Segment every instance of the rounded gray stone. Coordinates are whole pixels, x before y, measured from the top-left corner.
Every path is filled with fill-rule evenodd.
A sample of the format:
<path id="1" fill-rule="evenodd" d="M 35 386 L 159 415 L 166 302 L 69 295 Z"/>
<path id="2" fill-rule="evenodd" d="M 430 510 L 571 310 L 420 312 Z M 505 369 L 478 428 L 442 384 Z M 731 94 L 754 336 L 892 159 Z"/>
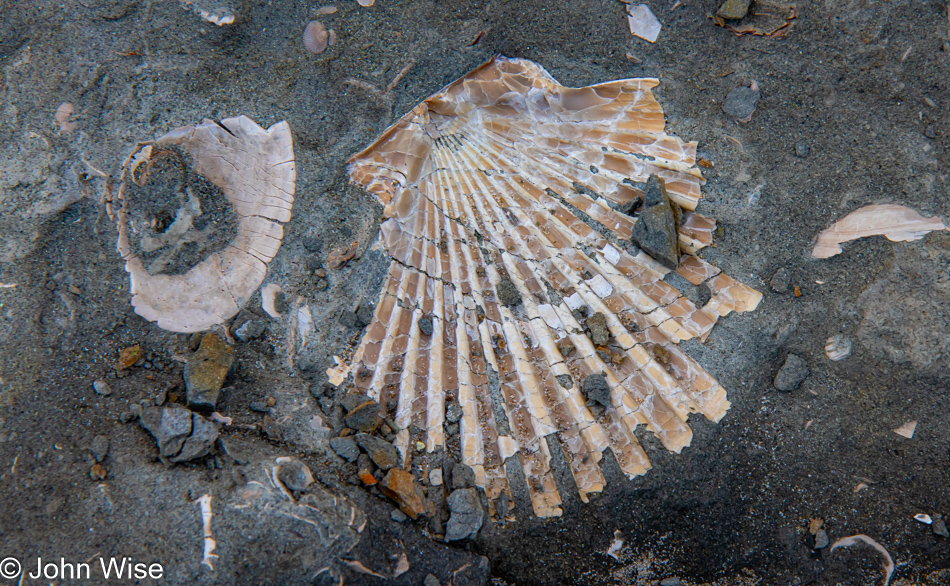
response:
<path id="1" fill-rule="evenodd" d="M 800 357 L 793 354 L 789 354 L 784 363 L 777 373 L 773 382 L 775 388 L 780 391 L 787 392 L 797 389 L 810 373 L 807 363 Z"/>

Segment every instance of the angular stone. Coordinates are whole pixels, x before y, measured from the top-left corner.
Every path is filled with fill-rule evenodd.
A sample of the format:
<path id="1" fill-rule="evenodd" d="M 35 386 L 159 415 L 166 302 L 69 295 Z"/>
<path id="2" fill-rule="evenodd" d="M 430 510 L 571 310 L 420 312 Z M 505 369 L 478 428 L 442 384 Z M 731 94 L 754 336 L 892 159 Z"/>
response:
<path id="1" fill-rule="evenodd" d="M 234 333 L 235 338 L 242 342 L 246 342 L 259 337 L 263 334 L 266 329 L 266 324 L 263 320 L 255 319 L 251 319 L 246 322 L 237 329 Z"/>
<path id="2" fill-rule="evenodd" d="M 522 302 L 521 296 L 517 289 L 511 281 L 507 279 L 503 279 L 496 287 L 497 301 L 505 306 L 516 306 Z"/>
<path id="3" fill-rule="evenodd" d="M 364 433 L 358 433 L 356 436 L 356 441 L 366 452 L 376 465 L 383 470 L 389 470 L 398 464 L 399 457 L 398 452 L 394 446 L 377 437 Z"/>
<path id="4" fill-rule="evenodd" d="M 469 488 L 475 486 L 475 474 L 472 468 L 465 464 L 457 464 L 452 468 L 451 481 L 451 487 L 453 490 Z"/>
<path id="5" fill-rule="evenodd" d="M 446 411 L 446 420 L 452 423 L 457 423 L 461 419 L 463 415 L 463 411 L 460 405 L 457 402 L 453 401 L 447 404 Z"/>
<path id="6" fill-rule="evenodd" d="M 797 355 L 789 354 L 784 363 L 776 375 L 773 382 L 774 386 L 777 390 L 787 392 L 797 389 L 800 385 L 810 373 L 807 363 Z"/>
<path id="7" fill-rule="evenodd" d="M 349 462 L 355 462 L 359 456 L 359 450 L 355 441 L 352 437 L 336 437 L 330 439 L 330 446 L 337 455 Z"/>
<path id="8" fill-rule="evenodd" d="M 632 240 L 646 253 L 669 269 L 676 269 L 679 263 L 680 253 L 677 231 L 677 210 L 667 194 L 664 181 L 651 175 L 644 190 L 644 203 L 632 233 Z"/>
<path id="9" fill-rule="evenodd" d="M 144 410 L 140 417 L 140 423 L 155 439 L 158 445 L 160 457 L 169 458 L 176 455 L 180 452 L 185 441 L 191 433 L 192 427 L 192 412 L 176 403 L 161 408 L 155 407 Z"/>
<path id="10" fill-rule="evenodd" d="M 453 491 L 446 501 L 451 513 L 446 528 L 445 537 L 446 541 L 456 541 L 476 536 L 483 523 L 483 511 L 476 488 L 465 488 Z"/>
<path id="11" fill-rule="evenodd" d="M 203 409 L 214 410 L 223 384 L 234 364 L 233 349 L 217 336 L 209 333 L 204 336 L 196 354 L 188 361 L 183 370 L 183 376 L 186 389 L 187 403 L 189 407 Z"/>
<path id="12" fill-rule="evenodd" d="M 344 409 L 348 412 L 365 403 L 372 400 L 368 396 L 362 393 L 350 393 L 343 397 L 340 402 Z"/>
<path id="13" fill-rule="evenodd" d="M 722 108 L 724 112 L 733 117 L 740 120 L 745 120 L 751 116 L 755 110 L 761 93 L 746 86 L 740 86 L 731 90 L 722 104 Z"/>
<path id="14" fill-rule="evenodd" d="M 377 469 L 368 455 L 364 454 L 360 454 L 357 460 L 357 473 L 359 478 L 365 485 L 370 486 L 377 484 L 377 481 L 374 474 Z"/>
<path id="15" fill-rule="evenodd" d="M 744 18 L 748 12 L 751 0 L 726 0 L 717 11 L 716 15 L 721 18 L 726 19 L 735 20 Z"/>
<path id="16" fill-rule="evenodd" d="M 769 284 L 773 291 L 780 293 L 786 293 L 790 284 L 790 276 L 786 268 L 782 267 L 775 272 Z"/>
<path id="17" fill-rule="evenodd" d="M 606 316 L 602 313 L 598 312 L 588 318 L 586 324 L 590 331 L 592 341 L 595 346 L 602 346 L 608 343 L 610 334 L 607 325 Z"/>
<path id="18" fill-rule="evenodd" d="M 295 458 L 283 457 L 276 460 L 279 466 L 277 477 L 287 489 L 298 492 L 306 490 L 315 481 L 308 466 Z"/>
<path id="19" fill-rule="evenodd" d="M 588 401 L 592 401 L 605 407 L 609 407 L 611 403 L 609 386 L 605 377 L 600 374 L 594 374 L 586 377 L 583 382 L 581 388 L 582 392 Z"/>
<path id="20" fill-rule="evenodd" d="M 411 474 L 401 469 L 391 469 L 383 479 L 380 486 L 384 494 L 396 502 L 400 509 L 412 519 L 416 519 L 427 514 L 424 494 Z"/>
<path id="21" fill-rule="evenodd" d="M 197 413 L 193 413 L 192 426 L 192 430 L 190 435 L 186 439 L 179 454 L 169 458 L 169 461 L 177 463 L 199 458 L 206 456 L 212 452 L 214 444 L 218 437 L 218 431 L 216 426 Z"/>
<path id="22" fill-rule="evenodd" d="M 344 419 L 344 423 L 349 427 L 364 432 L 370 432 L 376 429 L 379 422 L 378 418 L 379 406 L 375 401 L 369 400 L 352 409 Z"/>

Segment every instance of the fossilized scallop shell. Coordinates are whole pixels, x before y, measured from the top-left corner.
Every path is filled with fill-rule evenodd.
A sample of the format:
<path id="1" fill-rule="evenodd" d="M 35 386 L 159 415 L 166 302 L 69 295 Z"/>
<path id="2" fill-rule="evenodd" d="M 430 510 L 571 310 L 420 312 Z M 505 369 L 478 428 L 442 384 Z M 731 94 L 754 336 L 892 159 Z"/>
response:
<path id="1" fill-rule="evenodd" d="M 407 449 L 422 440 L 429 453 L 443 447 L 471 466 L 493 504 L 493 514 L 505 514 L 511 504 L 504 460 L 517 453 L 536 515 L 559 515 L 561 501 L 551 469 L 550 435 L 560 442 L 582 499 L 603 489 L 605 480 L 598 464 L 608 447 L 629 478 L 643 474 L 652 466 L 634 434 L 639 424 L 654 432 L 667 449 L 678 453 L 692 441 L 687 415 L 697 411 L 718 422 L 729 408 L 725 390 L 696 362 L 678 348 L 678 341 L 706 336 L 721 315 L 754 309 L 762 296 L 691 253 L 711 243 L 714 221 L 695 213 L 703 179 L 694 164 L 696 144 L 665 134 L 663 111 L 651 92 L 657 79 L 627 79 L 579 88 L 562 87 L 539 64 L 498 56 L 419 104 L 348 164 L 350 178 L 386 205 L 380 241 L 393 260 L 373 319 L 355 352 L 351 369 L 356 387 L 377 399 L 399 427 L 396 442 L 407 464 L 420 456 Z M 629 242 L 637 219 L 617 210 L 642 196 L 639 187 L 653 174 L 663 179 L 670 197 L 683 209 L 678 231 L 682 256 L 677 272 L 693 284 L 708 286 L 709 301 L 700 308 L 663 280 L 669 271 Z M 610 391 L 606 410 L 587 401 L 580 388 L 590 376 L 603 374 Z M 600 313 L 610 336 L 596 346 L 585 329 L 585 322 Z M 456 401 L 462 412 L 460 434 L 447 433 L 446 407 Z"/>
<path id="2" fill-rule="evenodd" d="M 136 313 L 166 330 L 186 333 L 206 330 L 234 316 L 256 291 L 266 275 L 267 265 L 277 253 L 283 236 L 282 224 L 290 221 L 295 185 L 295 164 L 291 134 L 288 123 L 280 122 L 265 130 L 246 116 L 216 121 L 206 120 L 196 127 L 179 128 L 152 142 L 140 143 L 123 165 L 120 186 L 115 200 L 108 204 L 109 215 L 116 219 L 119 234 L 117 246 L 131 280 L 132 304 Z M 213 253 L 182 275 L 149 274 L 130 242 L 126 193 L 130 182 L 145 183 L 152 157 L 175 147 L 191 156 L 194 171 L 218 187 L 238 216 L 237 234 L 224 250 Z"/>

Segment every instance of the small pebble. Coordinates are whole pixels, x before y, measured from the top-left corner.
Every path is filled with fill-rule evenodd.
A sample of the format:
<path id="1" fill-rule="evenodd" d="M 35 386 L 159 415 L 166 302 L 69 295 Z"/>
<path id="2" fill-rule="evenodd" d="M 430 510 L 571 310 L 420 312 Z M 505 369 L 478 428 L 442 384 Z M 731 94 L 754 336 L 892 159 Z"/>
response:
<path id="1" fill-rule="evenodd" d="M 107 476 L 108 472 L 106 468 L 99 463 L 95 463 L 92 467 L 89 474 L 91 479 L 95 481 L 100 481 L 104 480 Z"/>
<path id="2" fill-rule="evenodd" d="M 109 452 L 110 444 L 109 439 L 101 434 L 94 437 L 91 446 L 91 450 L 96 461 L 98 463 L 103 461 Z"/>
<path id="3" fill-rule="evenodd" d="M 408 520 L 408 516 L 401 511 L 397 509 L 392 511 L 390 516 L 392 520 L 398 523 L 403 523 Z"/>
<path id="4" fill-rule="evenodd" d="M 682 583 L 679 577 L 672 577 L 664 579 L 660 582 L 660 586 L 681 586 Z"/>
<path id="5" fill-rule="evenodd" d="M 945 538 L 950 537 L 950 533 L 947 528 L 944 520 L 940 518 L 935 518 L 931 526 L 932 533 Z"/>
<path id="6" fill-rule="evenodd" d="M 931 139 L 935 139 L 937 136 L 935 128 L 933 125 L 928 125 L 924 130 L 923 134 L 927 138 Z"/>
<path id="7" fill-rule="evenodd" d="M 93 385 L 95 392 L 103 396 L 107 396 L 112 394 L 113 390 L 106 382 L 101 380 L 98 380 L 93 383 Z"/>
<path id="8" fill-rule="evenodd" d="M 804 142 L 798 142 L 795 146 L 795 152 L 797 157 L 804 158 L 809 155 L 810 149 L 808 144 Z"/>
<path id="9" fill-rule="evenodd" d="M 249 407 L 253 412 L 267 413 L 271 410 L 269 408 L 263 401 L 258 401 L 250 403 Z"/>
<path id="10" fill-rule="evenodd" d="M 437 577 L 430 573 L 424 579 L 423 586 L 441 586 L 441 584 Z"/>
<path id="11" fill-rule="evenodd" d="M 787 292 L 790 282 L 790 276 L 786 268 L 782 267 L 776 271 L 769 283 L 772 290 L 779 293 L 783 293 Z"/>
<path id="12" fill-rule="evenodd" d="M 829 544 L 829 539 L 825 530 L 821 529 L 816 532 L 815 537 L 815 549 L 822 549 L 826 548 Z"/>
<path id="13" fill-rule="evenodd" d="M 793 354 L 789 354 L 784 363 L 777 373 L 773 382 L 775 388 L 780 391 L 787 392 L 797 389 L 802 382 L 809 376 L 810 372 L 806 362 L 798 356 Z"/>

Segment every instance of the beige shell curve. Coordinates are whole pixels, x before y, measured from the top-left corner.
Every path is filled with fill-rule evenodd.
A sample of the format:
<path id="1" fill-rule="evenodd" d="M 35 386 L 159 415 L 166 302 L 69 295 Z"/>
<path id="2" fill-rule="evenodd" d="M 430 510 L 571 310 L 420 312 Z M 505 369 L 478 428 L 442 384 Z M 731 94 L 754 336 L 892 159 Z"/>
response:
<path id="1" fill-rule="evenodd" d="M 283 236 L 282 224 L 290 221 L 295 189 L 295 163 L 291 133 L 287 121 L 282 121 L 265 130 L 249 118 L 242 116 L 219 121 L 206 120 L 194 127 L 179 128 L 151 142 L 140 143 L 123 165 L 119 190 L 115 201 L 109 202 L 109 214 L 116 219 L 119 234 L 117 247 L 130 277 L 133 308 L 137 314 L 167 330 L 182 333 L 203 331 L 222 323 L 237 313 L 256 291 L 266 275 L 267 265 L 277 253 Z M 130 243 L 125 194 L 129 181 L 145 182 L 143 167 L 154 154 L 167 147 L 176 147 L 191 155 L 194 171 L 218 187 L 233 207 L 238 217 L 237 235 L 223 250 L 213 253 L 182 275 L 149 275 L 142 262 L 135 254 Z"/>

